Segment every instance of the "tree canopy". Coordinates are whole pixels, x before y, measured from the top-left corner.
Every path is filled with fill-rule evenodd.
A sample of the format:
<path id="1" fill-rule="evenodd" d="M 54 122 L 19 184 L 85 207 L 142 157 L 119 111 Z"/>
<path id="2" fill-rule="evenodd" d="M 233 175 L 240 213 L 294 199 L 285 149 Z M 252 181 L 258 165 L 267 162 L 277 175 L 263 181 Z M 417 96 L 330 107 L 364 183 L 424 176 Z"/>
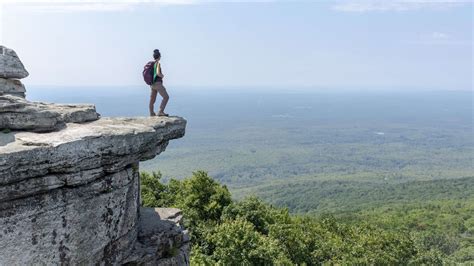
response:
<path id="1" fill-rule="evenodd" d="M 387 209 L 373 209 L 351 213 L 323 215 L 291 215 L 287 209 L 272 206 L 255 197 L 249 197 L 234 202 L 226 186 L 220 184 L 203 171 L 197 171 L 190 177 L 183 180 L 170 180 L 167 184 L 161 183 L 161 173 L 141 173 L 142 193 L 143 206 L 152 207 L 178 207 L 184 212 L 185 225 L 190 232 L 192 241 L 191 263 L 201 265 L 217 264 L 222 265 L 318 265 L 328 263 L 333 264 L 412 265 L 439 265 L 452 262 L 473 262 L 472 236 L 474 232 L 474 221 L 472 217 L 474 203 L 470 204 L 441 201 L 424 205 L 395 205 Z M 449 215 L 449 221 L 441 219 L 442 215 Z"/>

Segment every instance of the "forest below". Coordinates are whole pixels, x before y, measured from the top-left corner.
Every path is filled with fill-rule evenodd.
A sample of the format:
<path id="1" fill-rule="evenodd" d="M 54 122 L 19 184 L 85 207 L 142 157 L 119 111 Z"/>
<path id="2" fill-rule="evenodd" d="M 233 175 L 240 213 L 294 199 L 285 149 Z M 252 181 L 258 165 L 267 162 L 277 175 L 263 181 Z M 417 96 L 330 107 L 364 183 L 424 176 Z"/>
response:
<path id="1" fill-rule="evenodd" d="M 400 202 L 395 202 L 388 194 L 387 204 L 377 206 L 369 203 L 357 210 L 327 213 L 290 214 L 287 208 L 279 208 L 265 202 L 256 197 L 246 197 L 241 200 L 233 200 L 227 187 L 220 184 L 204 172 L 198 171 L 188 178 L 181 180 L 172 179 L 162 184 L 160 173 L 141 173 L 142 193 L 143 205 L 149 207 L 176 207 L 183 210 L 186 228 L 190 231 L 192 243 L 191 265 L 318 265 L 326 263 L 334 264 L 417 265 L 440 265 L 454 263 L 474 263 L 474 197 L 472 191 L 473 178 L 455 180 L 457 191 L 432 200 L 422 200 L 423 196 L 407 191 Z M 427 187 L 428 191 L 420 191 L 422 195 L 442 191 L 443 184 L 436 184 Z M 380 199 L 383 193 L 376 193 Z"/>

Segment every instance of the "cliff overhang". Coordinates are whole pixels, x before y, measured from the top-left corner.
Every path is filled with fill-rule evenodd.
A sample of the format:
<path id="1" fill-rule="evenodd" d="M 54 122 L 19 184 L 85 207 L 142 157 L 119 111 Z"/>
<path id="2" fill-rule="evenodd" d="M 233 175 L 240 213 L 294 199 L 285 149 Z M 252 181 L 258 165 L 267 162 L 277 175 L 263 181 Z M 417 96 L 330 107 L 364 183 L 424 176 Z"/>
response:
<path id="1" fill-rule="evenodd" d="M 93 105 L 65 105 L 31 102 L 24 98 L 24 92 L 20 93 L 3 84 L 22 84 L 13 79 L 26 77 L 28 73 L 13 50 L 0 47 L 0 184 L 0 265 L 63 264 L 97 264 L 102 265 L 137 264 L 189 265 L 189 238 L 181 223 L 182 215 L 178 209 L 152 209 L 140 207 L 140 187 L 139 162 L 153 158 L 165 150 L 170 140 L 185 136 L 186 119 L 174 117 L 101 118 Z"/>

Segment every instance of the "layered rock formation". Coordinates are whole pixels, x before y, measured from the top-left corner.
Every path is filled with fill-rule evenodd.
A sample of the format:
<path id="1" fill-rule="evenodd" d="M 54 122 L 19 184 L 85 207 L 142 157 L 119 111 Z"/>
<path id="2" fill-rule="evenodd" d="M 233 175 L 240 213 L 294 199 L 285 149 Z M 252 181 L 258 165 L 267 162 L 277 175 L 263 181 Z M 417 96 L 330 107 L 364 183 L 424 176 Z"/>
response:
<path id="1" fill-rule="evenodd" d="M 0 77 L 3 78 L 19 78 L 19 79 L 27 77 L 29 74 L 24 67 L 22 63 L 14 50 L 8 48 L 4 46 L 0 45 Z"/>
<path id="2" fill-rule="evenodd" d="M 186 121 L 178 117 L 124 118 L 100 118 L 93 105 L 61 105 L 29 102 L 21 97 L 3 94 L 0 98 L 0 145 L 0 265 L 98 264 L 103 265 L 136 264 L 154 264 L 185 265 L 189 263 L 189 240 L 186 232 L 181 225 L 181 213 L 175 209 L 156 209 L 140 208 L 139 161 L 150 159 L 165 150 L 169 140 L 182 137 L 185 131 Z M 0 73 L 13 73 L 13 70 L 0 69 Z"/>
<path id="3" fill-rule="evenodd" d="M 64 127 L 66 123 L 80 123 L 97 120 L 99 116 L 95 109 L 95 105 L 80 105 L 50 104 L 35 102 L 30 102 L 20 97 L 16 97 L 11 95 L 6 94 L 4 95 L 0 95 L 0 129 L 25 130 L 37 132 L 46 132 L 60 129 Z"/>
<path id="4" fill-rule="evenodd" d="M 18 79 L 26 78 L 29 74 L 24 67 L 22 63 L 16 53 L 11 49 L 7 48 L 3 46 L 0 46 L 0 93 L 4 93 L 11 94 L 16 96 L 25 97 L 25 87 Z"/>

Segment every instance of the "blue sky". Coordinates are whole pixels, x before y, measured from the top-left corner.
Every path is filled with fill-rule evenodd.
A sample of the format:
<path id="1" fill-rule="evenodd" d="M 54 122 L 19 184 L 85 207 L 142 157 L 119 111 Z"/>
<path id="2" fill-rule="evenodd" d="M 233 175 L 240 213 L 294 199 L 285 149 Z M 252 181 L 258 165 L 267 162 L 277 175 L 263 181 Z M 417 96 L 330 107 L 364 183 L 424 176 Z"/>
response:
<path id="1" fill-rule="evenodd" d="M 302 1 L 217 2 L 193 0 L 131 1 L 20 1 L 4 0 L 1 10 L 1 43 L 16 50 L 31 74 L 23 83 L 30 85 L 72 85 L 76 86 L 103 85 L 142 85 L 141 70 L 155 48 L 159 48 L 163 55 L 162 64 L 168 86 L 185 86 L 256 87 L 279 88 L 303 87 L 309 89 L 413 89 L 472 90 L 472 58 L 473 3 L 458 1 L 326 1 L 322 2 Z"/>

